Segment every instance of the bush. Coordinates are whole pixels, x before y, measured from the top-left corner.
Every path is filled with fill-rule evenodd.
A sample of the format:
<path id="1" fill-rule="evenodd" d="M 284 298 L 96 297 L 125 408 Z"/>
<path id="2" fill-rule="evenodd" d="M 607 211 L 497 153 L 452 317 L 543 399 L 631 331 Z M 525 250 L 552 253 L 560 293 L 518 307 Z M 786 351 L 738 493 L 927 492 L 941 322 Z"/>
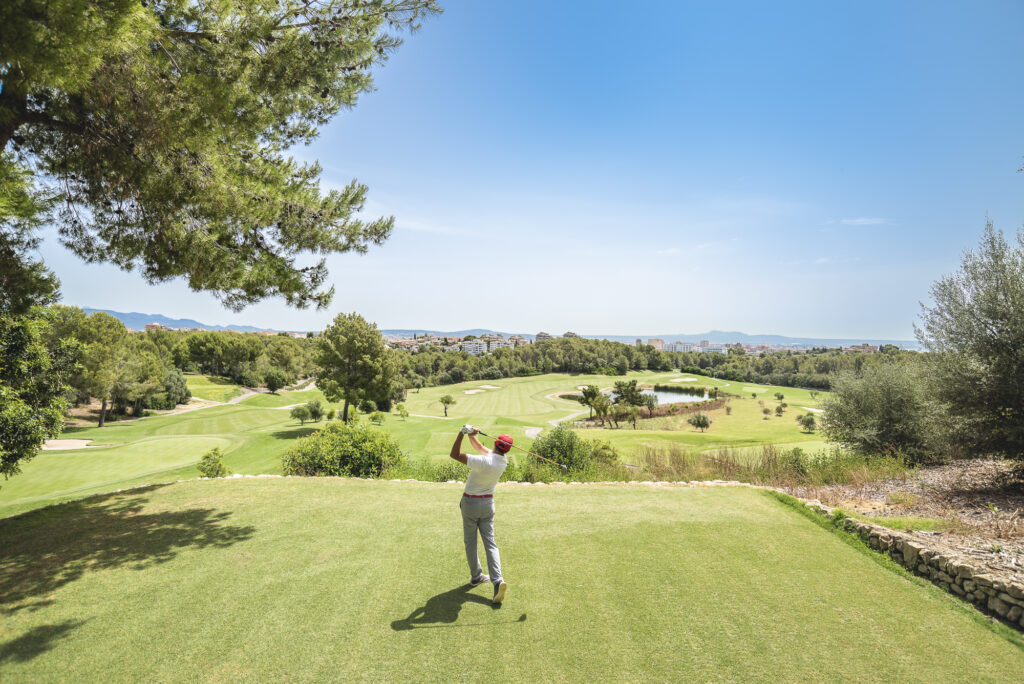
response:
<path id="1" fill-rule="evenodd" d="M 360 423 L 352 424 L 334 421 L 321 430 L 299 440 L 281 456 L 284 475 L 379 477 L 387 470 L 397 469 L 404 464 L 405 459 L 398 445 L 387 432 Z"/>
<path id="2" fill-rule="evenodd" d="M 545 432 L 534 442 L 531 450 L 535 453 L 557 463 L 564 465 L 570 470 L 582 470 L 588 466 L 593 458 L 593 445 L 580 438 L 575 432 L 564 426 L 560 426 Z"/>
<path id="3" fill-rule="evenodd" d="M 368 414 L 372 413 L 377 410 L 377 405 L 375 401 L 368 399 L 364 399 L 359 402 L 358 406 L 358 410 L 363 413 Z"/>
<path id="4" fill-rule="evenodd" d="M 317 422 L 323 418 L 324 414 L 324 408 L 319 400 L 312 400 L 305 405 L 310 419 Z"/>
<path id="5" fill-rule="evenodd" d="M 271 393 L 275 393 L 287 384 L 287 378 L 284 372 L 277 368 L 273 368 L 266 373 L 264 380 L 267 388 Z"/>
<path id="6" fill-rule="evenodd" d="M 307 407 L 303 405 L 297 406 L 291 409 L 290 416 L 294 419 L 299 420 L 301 424 L 310 419 L 309 411 Z"/>
<path id="7" fill-rule="evenodd" d="M 335 409 L 332 408 L 327 411 L 326 417 L 327 421 L 334 420 L 336 414 Z"/>
<path id="8" fill-rule="evenodd" d="M 242 373 L 238 379 L 239 384 L 248 388 L 257 388 L 262 384 L 263 378 L 254 370 L 250 369 Z"/>
<path id="9" fill-rule="evenodd" d="M 223 462 L 223 454 L 220 448 L 213 448 L 205 454 L 197 464 L 197 468 L 202 475 L 209 478 L 226 477 L 232 473 Z"/>
<path id="10" fill-rule="evenodd" d="M 375 411 L 369 415 L 369 421 L 376 425 L 380 425 L 384 422 L 385 416 L 384 412 L 379 411 Z"/>
<path id="11" fill-rule="evenodd" d="M 932 437 L 933 415 L 925 387 L 916 365 L 908 363 L 886 363 L 865 366 L 859 374 L 851 371 L 840 373 L 833 381 L 833 392 L 826 396 L 822 403 L 823 412 L 820 417 L 820 429 L 828 439 L 868 454 L 903 452 L 914 462 L 925 460 L 931 453 L 929 442 Z"/>
<path id="12" fill-rule="evenodd" d="M 163 390 L 170 405 L 166 407 L 172 409 L 178 404 L 186 404 L 191 398 L 191 393 L 187 386 L 187 382 L 182 372 L 177 369 L 171 369 L 164 378 Z M 153 405 L 152 408 L 158 408 Z"/>
<path id="13" fill-rule="evenodd" d="M 688 423 L 702 432 L 706 431 L 710 426 L 712 422 L 711 418 L 705 414 L 701 413 L 697 413 L 687 420 Z"/>

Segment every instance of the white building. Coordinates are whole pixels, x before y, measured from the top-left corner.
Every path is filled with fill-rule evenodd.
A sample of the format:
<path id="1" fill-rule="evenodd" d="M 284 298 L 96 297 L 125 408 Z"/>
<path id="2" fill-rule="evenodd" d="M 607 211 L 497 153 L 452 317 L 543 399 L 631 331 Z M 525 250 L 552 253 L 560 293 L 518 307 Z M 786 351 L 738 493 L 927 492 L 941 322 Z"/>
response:
<path id="1" fill-rule="evenodd" d="M 535 337 L 535 341 L 540 342 L 546 340 L 550 340 L 554 338 L 549 333 L 543 332 L 538 332 Z"/>
<path id="2" fill-rule="evenodd" d="M 648 345 L 652 347 L 657 350 L 664 350 L 664 340 L 660 338 L 648 338 Z"/>
<path id="3" fill-rule="evenodd" d="M 462 342 L 462 349 L 467 353 L 477 355 L 486 354 L 488 350 L 487 342 L 483 340 L 471 340 Z"/>
<path id="4" fill-rule="evenodd" d="M 698 345 L 691 343 L 678 341 L 670 343 L 665 346 L 665 351 L 672 352 L 690 352 L 698 350 Z"/>

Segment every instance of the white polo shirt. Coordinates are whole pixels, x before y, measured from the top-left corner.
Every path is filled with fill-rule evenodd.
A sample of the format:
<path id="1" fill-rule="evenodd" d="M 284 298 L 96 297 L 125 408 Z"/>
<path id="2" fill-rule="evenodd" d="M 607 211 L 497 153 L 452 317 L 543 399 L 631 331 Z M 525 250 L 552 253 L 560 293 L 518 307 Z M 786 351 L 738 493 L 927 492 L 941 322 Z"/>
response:
<path id="1" fill-rule="evenodd" d="M 506 455 L 492 451 L 485 455 L 467 454 L 467 464 L 470 468 L 470 472 L 466 482 L 465 490 L 466 494 L 478 496 L 494 493 L 497 484 L 507 465 Z"/>

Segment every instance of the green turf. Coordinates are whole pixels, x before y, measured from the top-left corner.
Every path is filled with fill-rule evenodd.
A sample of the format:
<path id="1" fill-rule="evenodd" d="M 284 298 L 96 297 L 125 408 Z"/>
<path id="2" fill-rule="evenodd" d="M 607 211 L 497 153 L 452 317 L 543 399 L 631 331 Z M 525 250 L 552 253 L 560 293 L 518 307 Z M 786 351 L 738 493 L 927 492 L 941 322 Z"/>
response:
<path id="1" fill-rule="evenodd" d="M 320 399 L 327 408 L 341 409 L 340 404 L 329 404 L 318 389 L 255 394 L 238 403 L 114 424 L 102 428 L 80 427 L 66 429 L 64 437 L 94 440 L 100 447 L 68 452 L 44 452 L 24 465 L 22 474 L 0 484 L 0 517 L 65 499 L 148 482 L 162 482 L 199 475 L 195 465 L 206 450 L 218 445 L 224 452 L 226 466 L 236 473 L 280 473 L 280 455 L 296 439 L 324 425 L 291 420 L 288 406 Z M 609 389 L 620 376 L 550 374 L 530 377 L 465 383 L 410 392 L 405 403 L 412 416 L 404 420 L 392 412 L 383 423 L 410 457 L 445 460 L 459 427 L 467 421 L 492 434 L 508 432 L 518 445 L 529 448 L 538 429 L 546 429 L 585 408 L 574 401 L 556 397 L 588 383 Z M 822 445 L 817 435 L 801 433 L 790 410 L 785 417 L 761 421 L 756 400 L 743 397 L 732 399 L 733 413 L 713 412 L 714 422 L 706 433 L 698 432 L 677 418 L 675 426 L 662 419 L 639 422 L 639 428 L 580 430 L 586 438 L 612 441 L 627 463 L 638 449 L 680 446 L 691 448 L 751 447 L 773 441 L 812 448 Z M 643 384 L 668 383 L 674 378 L 693 377 L 676 373 L 630 373 Z M 785 388 L 771 388 L 785 393 L 789 402 L 812 405 L 807 392 Z M 208 382 L 211 389 L 236 391 L 238 386 L 217 384 L 221 379 L 189 375 L 189 383 Z M 717 386 L 729 392 L 735 384 L 708 378 L 698 378 L 681 384 Z M 446 420 L 439 398 L 446 393 L 458 398 Z"/>
<path id="2" fill-rule="evenodd" d="M 230 380 L 222 377 L 191 374 L 186 374 L 186 383 L 193 397 L 211 401 L 225 402 L 234 397 L 242 393 L 241 387 Z"/>
<path id="3" fill-rule="evenodd" d="M 497 533 L 510 590 L 504 607 L 494 611 L 486 600 L 488 587 L 468 589 L 455 485 L 293 478 L 197 481 L 84 500 L 0 522 L 0 677 L 6 682 L 67 681 L 750 681 L 1019 681 L 1024 664 L 1022 650 L 972 617 L 951 597 L 884 568 L 867 556 L 770 497 L 748 489 L 697 488 L 504 486 L 498 493 Z"/>

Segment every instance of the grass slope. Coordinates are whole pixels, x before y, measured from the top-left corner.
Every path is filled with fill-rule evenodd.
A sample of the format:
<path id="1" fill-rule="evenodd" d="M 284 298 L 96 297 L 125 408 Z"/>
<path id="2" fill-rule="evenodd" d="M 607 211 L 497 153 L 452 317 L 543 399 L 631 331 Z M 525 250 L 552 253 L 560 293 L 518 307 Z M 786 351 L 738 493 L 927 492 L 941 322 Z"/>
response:
<path id="1" fill-rule="evenodd" d="M 504 607 L 494 611 L 486 599 L 487 587 L 468 589 L 455 485 L 294 478 L 198 481 L 88 499 L 0 522 L 0 677 L 6 682 L 38 681 L 499 680 L 1015 681 L 1024 670 L 1023 651 L 966 614 L 952 598 L 895 574 L 779 502 L 752 490 L 627 487 L 505 487 L 499 492 L 497 530 L 510 591 Z"/>
<path id="2" fill-rule="evenodd" d="M 192 395 L 197 398 L 212 401 L 225 402 L 242 393 L 241 387 L 230 380 L 222 377 L 191 374 L 186 374 L 186 383 Z"/>

